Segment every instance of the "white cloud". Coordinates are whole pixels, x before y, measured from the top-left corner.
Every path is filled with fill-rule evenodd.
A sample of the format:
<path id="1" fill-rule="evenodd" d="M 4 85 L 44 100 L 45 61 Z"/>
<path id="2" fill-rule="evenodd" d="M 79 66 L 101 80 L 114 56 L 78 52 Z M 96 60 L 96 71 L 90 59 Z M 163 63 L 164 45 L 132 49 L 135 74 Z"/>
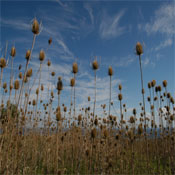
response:
<path id="1" fill-rule="evenodd" d="M 118 60 L 116 66 L 117 67 L 126 67 L 132 64 L 136 59 L 136 55 L 134 56 L 131 55 L 124 57 Z"/>
<path id="2" fill-rule="evenodd" d="M 149 22 L 144 25 L 140 26 L 140 28 L 145 30 L 148 34 L 157 33 L 157 32 L 163 34 L 171 35 L 175 34 L 175 7 L 174 3 L 169 3 L 167 4 L 162 6 L 156 11 L 155 12 L 154 17 L 152 17 L 150 22 Z"/>
<path id="3" fill-rule="evenodd" d="M 84 7 L 88 12 L 91 20 L 91 23 L 94 24 L 94 21 L 93 10 L 90 6 L 89 4 L 85 4 Z"/>
<path id="4" fill-rule="evenodd" d="M 155 51 L 158 51 L 162 49 L 172 45 L 173 43 L 172 39 L 170 38 L 167 39 L 161 43 L 157 46 L 156 45 Z"/>
<path id="5" fill-rule="evenodd" d="M 102 22 L 101 22 L 99 30 L 101 38 L 105 39 L 109 39 L 122 35 L 125 31 L 125 27 L 121 27 L 119 24 L 120 20 L 123 16 L 125 12 L 124 10 L 120 11 L 119 13 L 112 17 L 105 14 L 102 19 Z"/>

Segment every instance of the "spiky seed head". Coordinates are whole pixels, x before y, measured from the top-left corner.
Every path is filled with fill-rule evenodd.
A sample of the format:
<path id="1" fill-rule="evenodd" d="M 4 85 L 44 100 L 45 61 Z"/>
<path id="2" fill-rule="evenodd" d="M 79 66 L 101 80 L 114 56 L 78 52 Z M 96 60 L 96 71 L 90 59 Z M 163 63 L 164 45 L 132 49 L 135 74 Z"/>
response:
<path id="1" fill-rule="evenodd" d="M 57 89 L 59 93 L 63 88 L 63 84 L 60 76 L 59 79 L 57 83 Z"/>
<path id="2" fill-rule="evenodd" d="M 55 72 L 53 72 L 52 71 L 51 76 L 55 76 Z"/>
<path id="3" fill-rule="evenodd" d="M 121 93 L 119 94 L 118 95 L 118 100 L 121 101 L 122 99 L 123 98 Z"/>
<path id="4" fill-rule="evenodd" d="M 18 68 L 18 70 L 21 70 L 22 66 L 21 63 Z"/>
<path id="5" fill-rule="evenodd" d="M 150 100 L 150 97 L 147 97 L 148 102 L 150 102 L 151 98 Z"/>
<path id="6" fill-rule="evenodd" d="M 41 91 L 45 90 L 44 89 L 44 85 L 42 83 L 41 85 Z"/>
<path id="7" fill-rule="evenodd" d="M 162 89 L 160 85 L 159 84 L 158 88 L 159 93 Z"/>
<path id="8" fill-rule="evenodd" d="M 82 118 L 82 117 L 81 113 L 79 116 L 78 114 L 78 122 L 81 122 Z"/>
<path id="9" fill-rule="evenodd" d="M 30 69 L 28 69 L 26 76 L 29 77 L 31 77 L 33 72 L 31 67 Z"/>
<path id="10" fill-rule="evenodd" d="M 167 87 L 167 81 L 165 79 L 163 82 L 163 87 Z"/>
<path id="11" fill-rule="evenodd" d="M 16 81 L 15 79 L 14 85 L 14 89 L 17 90 L 19 89 L 20 84 L 18 78 Z"/>
<path id="12" fill-rule="evenodd" d="M 27 50 L 25 58 L 27 59 L 25 60 L 29 60 L 30 59 L 31 51 L 29 50 Z"/>
<path id="13" fill-rule="evenodd" d="M 97 127 L 98 124 L 98 120 L 99 119 L 95 118 L 94 123 Z"/>
<path id="14" fill-rule="evenodd" d="M 67 108 L 68 107 L 64 106 L 64 112 L 67 112 Z"/>
<path id="15" fill-rule="evenodd" d="M 171 94 L 169 93 L 167 93 L 167 98 L 171 98 Z"/>
<path id="16" fill-rule="evenodd" d="M 6 89 L 7 87 L 7 83 L 5 81 L 3 84 L 3 89 Z"/>
<path id="17" fill-rule="evenodd" d="M 173 105 L 174 103 L 174 98 L 172 97 L 171 96 L 170 100 Z"/>
<path id="18" fill-rule="evenodd" d="M 133 115 L 137 115 L 135 114 L 137 113 L 135 107 L 133 110 Z"/>
<path id="19" fill-rule="evenodd" d="M 33 99 L 32 104 L 34 107 L 36 105 L 36 101 L 37 100 Z"/>
<path id="20" fill-rule="evenodd" d="M 141 55 L 143 53 L 143 49 L 141 43 L 139 42 L 137 42 L 136 47 L 136 53 L 137 55 Z"/>
<path id="21" fill-rule="evenodd" d="M 153 88 L 156 84 L 156 80 L 152 80 L 151 85 Z"/>
<path id="22" fill-rule="evenodd" d="M 52 38 L 49 38 L 48 43 L 50 46 L 52 42 Z"/>
<path id="23" fill-rule="evenodd" d="M 140 136 L 143 132 L 143 129 L 142 124 L 139 124 L 138 127 L 138 133 Z"/>
<path id="24" fill-rule="evenodd" d="M 148 88 L 150 89 L 152 85 L 150 84 L 153 82 L 148 82 Z"/>
<path id="25" fill-rule="evenodd" d="M 94 60 L 92 64 L 92 66 L 93 70 L 97 70 L 99 67 L 97 60 Z"/>
<path id="26" fill-rule="evenodd" d="M 26 75 L 24 77 L 24 83 L 27 83 L 28 81 L 28 79 Z"/>
<path id="27" fill-rule="evenodd" d="M 13 48 L 12 46 L 10 55 L 13 57 L 15 57 L 16 53 L 16 50 L 14 46 Z"/>
<path id="28" fill-rule="evenodd" d="M 36 89 L 36 93 L 38 96 L 39 92 L 39 88 Z"/>
<path id="29" fill-rule="evenodd" d="M 92 100 L 91 99 L 89 95 L 88 97 L 88 101 Z"/>
<path id="30" fill-rule="evenodd" d="M 47 66 L 49 67 L 51 65 L 51 61 L 49 60 L 48 59 Z"/>
<path id="31" fill-rule="evenodd" d="M 0 58 L 0 68 L 2 69 L 6 67 L 6 62 L 5 58 Z"/>
<path id="32" fill-rule="evenodd" d="M 174 116 L 172 115 L 170 115 L 170 120 L 173 121 L 174 120 Z"/>
<path id="33" fill-rule="evenodd" d="M 20 72 L 18 77 L 20 78 L 18 79 L 22 79 L 22 72 Z"/>
<path id="34" fill-rule="evenodd" d="M 94 139 L 95 139 L 95 138 L 97 134 L 96 128 L 93 128 L 91 131 L 91 138 Z"/>
<path id="35" fill-rule="evenodd" d="M 122 86 L 123 85 L 119 84 L 118 88 L 121 92 L 122 88 Z"/>
<path id="36" fill-rule="evenodd" d="M 56 114 L 56 119 L 58 122 L 61 121 L 61 111 L 58 111 Z"/>
<path id="37" fill-rule="evenodd" d="M 8 91 L 8 89 L 5 89 L 5 93 L 9 92 Z"/>
<path id="38" fill-rule="evenodd" d="M 72 67 L 72 71 L 75 75 L 78 71 L 78 64 L 75 62 L 74 62 Z"/>
<path id="39" fill-rule="evenodd" d="M 39 59 L 40 61 L 44 61 L 45 57 L 45 53 L 42 49 L 39 54 Z"/>
<path id="40" fill-rule="evenodd" d="M 108 75 L 111 76 L 113 75 L 113 70 L 111 66 L 109 66 L 108 71 Z"/>
<path id="41" fill-rule="evenodd" d="M 39 34 L 40 27 L 38 22 L 36 18 L 35 20 L 34 18 L 32 26 L 32 31 L 35 35 Z"/>
<path id="42" fill-rule="evenodd" d="M 72 77 L 70 81 L 70 85 L 72 88 L 75 84 L 75 79 L 73 78 Z"/>

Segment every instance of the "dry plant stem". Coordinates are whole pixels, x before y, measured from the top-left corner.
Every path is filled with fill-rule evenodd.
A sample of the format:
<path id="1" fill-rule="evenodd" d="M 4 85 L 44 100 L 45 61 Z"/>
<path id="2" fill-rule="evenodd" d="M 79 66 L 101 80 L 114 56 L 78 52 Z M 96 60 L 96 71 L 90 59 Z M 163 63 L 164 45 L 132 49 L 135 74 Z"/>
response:
<path id="1" fill-rule="evenodd" d="M 39 71 L 40 72 L 39 81 L 38 87 L 39 91 L 37 94 L 36 105 L 35 116 L 36 118 L 37 111 L 38 101 L 40 90 L 40 86 L 41 76 L 42 66 L 42 62 L 40 62 L 40 66 Z"/>
<path id="2" fill-rule="evenodd" d="M 0 79 L 0 88 L 1 90 L 1 85 L 3 74 L 3 68 L 1 68 L 1 72 Z"/>
<path id="3" fill-rule="evenodd" d="M 141 59 L 141 55 L 139 55 L 140 71 L 141 75 L 141 81 L 142 91 L 144 89 L 143 82 L 143 77 L 142 68 Z M 146 133 L 146 118 L 145 105 L 144 93 L 142 93 L 143 103 L 144 113 L 145 127 L 145 135 Z"/>
<path id="4" fill-rule="evenodd" d="M 111 79 L 112 77 L 110 75 L 110 86 L 109 99 L 109 115 L 110 117 L 111 104 Z"/>
<path id="5" fill-rule="evenodd" d="M 12 57 L 11 62 L 11 66 L 10 79 L 10 85 L 14 86 L 13 85 L 13 61 L 14 57 Z M 10 101 L 12 89 L 10 87 L 9 100 Z"/>
<path id="6" fill-rule="evenodd" d="M 74 86 L 74 119 L 76 114 L 75 109 L 75 105 L 76 107 L 75 100 L 75 89 L 76 83 Z M 74 79 L 76 82 L 76 74 L 74 72 Z"/>
<path id="7" fill-rule="evenodd" d="M 73 87 L 71 87 L 71 97 L 70 110 L 70 117 L 71 119 L 72 109 L 72 99 Z"/>
<path id="8" fill-rule="evenodd" d="M 93 119 L 94 121 L 95 114 L 96 100 L 96 70 L 94 70 L 94 92 L 95 90 L 94 94 L 95 92 L 94 98 L 94 102 L 93 115 Z"/>
<path id="9" fill-rule="evenodd" d="M 20 91 L 18 100 L 17 107 L 18 108 L 20 100 L 22 96 L 23 88 L 24 84 L 24 80 L 26 73 L 28 69 L 29 62 L 31 58 L 32 52 L 34 47 L 36 36 L 34 33 L 33 38 L 32 44 L 31 51 L 29 58 L 26 63 L 24 74 L 22 81 L 21 88 L 20 86 Z"/>

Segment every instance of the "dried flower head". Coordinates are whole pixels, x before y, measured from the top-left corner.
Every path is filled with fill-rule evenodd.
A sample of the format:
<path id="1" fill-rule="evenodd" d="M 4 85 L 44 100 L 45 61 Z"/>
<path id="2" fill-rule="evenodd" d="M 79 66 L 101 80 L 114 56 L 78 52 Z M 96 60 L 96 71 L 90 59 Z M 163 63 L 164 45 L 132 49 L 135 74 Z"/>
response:
<path id="1" fill-rule="evenodd" d="M 109 66 L 108 71 L 108 75 L 111 76 L 113 75 L 113 70 L 111 66 Z"/>
<path id="2" fill-rule="evenodd" d="M 122 99 L 122 94 L 120 94 L 122 93 L 118 94 L 118 100 L 121 101 Z"/>
<path id="3" fill-rule="evenodd" d="M 18 90 L 20 85 L 19 80 L 15 80 L 14 85 L 14 89 L 17 90 Z"/>
<path id="4" fill-rule="evenodd" d="M 38 22 L 36 18 L 35 20 L 34 18 L 32 26 L 32 31 L 35 35 L 39 34 L 40 27 Z"/>
<path id="5" fill-rule="evenodd" d="M 52 42 L 52 38 L 49 38 L 48 43 L 50 46 Z"/>
<path id="6" fill-rule="evenodd" d="M 32 75 L 32 71 L 33 73 L 32 68 L 31 68 L 29 69 L 28 70 L 26 76 L 29 77 L 33 76 Z"/>
<path id="7" fill-rule="evenodd" d="M 47 65 L 48 67 L 51 66 L 51 62 L 52 61 L 48 60 Z"/>
<path id="8" fill-rule="evenodd" d="M 137 55 L 141 55 L 143 53 L 143 49 L 141 43 L 139 42 L 137 42 L 136 47 L 136 53 Z"/>
<path id="9" fill-rule="evenodd" d="M 27 50 L 25 58 L 27 59 L 25 60 L 29 60 L 30 59 L 31 51 L 29 50 Z"/>
<path id="10" fill-rule="evenodd" d="M 118 88 L 121 92 L 122 88 L 122 86 L 123 85 L 119 84 Z"/>
<path id="11" fill-rule="evenodd" d="M 75 84 L 75 79 L 73 78 L 72 77 L 70 81 L 70 85 L 72 88 Z"/>
<path id="12" fill-rule="evenodd" d="M 0 58 L 0 68 L 2 69 L 6 67 L 6 62 L 5 58 Z"/>
<path id="13" fill-rule="evenodd" d="M 163 82 L 163 87 L 167 87 L 167 81 L 165 79 Z"/>
<path id="14" fill-rule="evenodd" d="M 156 84 L 156 80 L 152 80 L 151 85 L 153 88 Z"/>
<path id="15" fill-rule="evenodd" d="M 12 46 L 10 55 L 13 57 L 15 57 L 16 53 L 16 50 L 14 46 L 13 48 Z"/>
<path id="16" fill-rule="evenodd" d="M 92 64 L 92 66 L 93 70 L 97 70 L 99 67 L 97 60 L 94 60 Z"/>
<path id="17" fill-rule="evenodd" d="M 42 49 L 39 54 L 39 59 L 40 61 L 44 61 L 45 57 L 45 53 Z"/>
<path id="18" fill-rule="evenodd" d="M 76 62 L 74 62 L 72 67 L 72 71 L 75 75 L 78 71 L 78 66 Z"/>
<path id="19" fill-rule="evenodd" d="M 52 71 L 51 76 L 55 76 L 55 72 L 53 72 Z"/>

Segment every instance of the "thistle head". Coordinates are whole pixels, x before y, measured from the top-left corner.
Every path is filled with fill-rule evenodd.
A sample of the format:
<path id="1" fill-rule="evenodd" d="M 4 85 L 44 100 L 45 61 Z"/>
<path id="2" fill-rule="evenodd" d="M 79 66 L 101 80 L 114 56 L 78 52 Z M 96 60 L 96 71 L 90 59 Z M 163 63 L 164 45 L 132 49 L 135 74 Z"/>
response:
<path id="1" fill-rule="evenodd" d="M 15 79 L 14 85 L 14 89 L 17 90 L 19 89 L 20 85 L 18 78 L 16 81 Z"/>
<path id="2" fill-rule="evenodd" d="M 75 75 L 78 71 L 78 65 L 75 61 L 72 66 L 72 71 Z"/>
<path id="3" fill-rule="evenodd" d="M 51 61 L 49 60 L 48 59 L 47 66 L 49 67 L 51 65 Z"/>
<path id="4" fill-rule="evenodd" d="M 6 67 L 6 62 L 5 58 L 0 58 L 0 68 L 2 69 Z"/>
<path id="5" fill-rule="evenodd" d="M 109 66 L 108 71 L 108 75 L 111 76 L 113 75 L 113 70 L 111 66 Z"/>
<path id="6" fill-rule="evenodd" d="M 48 43 L 50 46 L 52 42 L 52 38 L 49 38 Z"/>
<path id="7" fill-rule="evenodd" d="M 14 46 L 13 48 L 12 46 L 10 55 L 13 57 L 15 57 L 16 53 L 16 50 Z"/>
<path id="8" fill-rule="evenodd" d="M 31 51 L 29 50 L 27 50 L 26 55 L 25 57 L 27 61 L 30 59 Z"/>
<path id="9" fill-rule="evenodd" d="M 137 42 L 136 47 L 136 53 L 137 55 L 141 55 L 143 53 L 143 49 L 141 43 L 139 42 Z"/>
<path id="10" fill-rule="evenodd" d="M 40 27 L 38 22 L 36 18 L 35 20 L 34 18 L 32 26 L 32 31 L 35 35 L 39 34 Z"/>
<path id="11" fill-rule="evenodd" d="M 72 88 L 75 84 L 75 79 L 73 78 L 72 77 L 70 81 L 70 85 Z"/>
<path id="12" fill-rule="evenodd" d="M 97 70 L 99 67 L 97 60 L 94 60 L 92 64 L 92 66 L 93 70 Z"/>
<path id="13" fill-rule="evenodd" d="M 167 87 L 167 81 L 165 79 L 163 82 L 163 87 Z"/>
<path id="14" fill-rule="evenodd" d="M 39 59 L 40 61 L 44 61 L 45 57 L 45 53 L 42 49 L 39 54 Z"/>

